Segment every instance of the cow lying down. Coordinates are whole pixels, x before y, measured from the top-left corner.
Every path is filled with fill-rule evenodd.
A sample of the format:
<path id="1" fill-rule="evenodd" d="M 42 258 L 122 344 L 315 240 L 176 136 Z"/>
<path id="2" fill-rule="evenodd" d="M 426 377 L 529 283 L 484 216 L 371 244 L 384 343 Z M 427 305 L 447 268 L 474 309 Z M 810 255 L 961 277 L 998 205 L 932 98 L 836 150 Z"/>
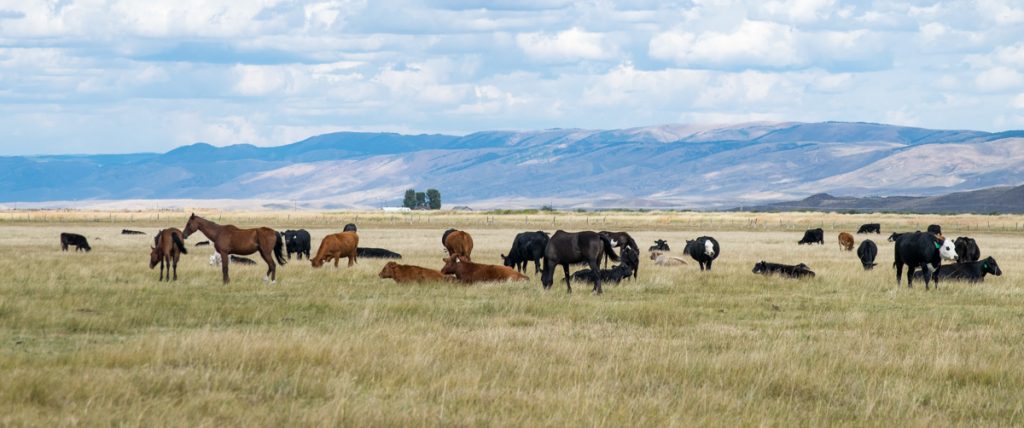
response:
<path id="1" fill-rule="evenodd" d="M 379 274 L 379 278 L 391 278 L 397 283 L 410 283 L 433 282 L 449 281 L 451 277 L 447 277 L 439 271 L 412 265 L 402 265 L 392 261 L 385 264 Z"/>
<path id="2" fill-rule="evenodd" d="M 621 282 L 623 278 L 627 278 L 633 275 L 633 271 L 630 267 L 623 265 L 617 265 L 610 269 L 603 269 L 599 270 L 600 278 L 602 282 L 613 282 L 617 284 Z M 589 269 L 583 269 L 572 274 L 571 281 L 593 283 L 594 281 L 594 272 Z"/>
<path id="3" fill-rule="evenodd" d="M 999 276 L 1003 273 L 992 256 L 982 260 L 970 262 L 941 265 L 937 271 L 938 277 L 945 280 L 963 281 L 974 283 L 984 281 L 984 277 L 988 274 Z M 914 274 L 915 279 L 923 279 L 924 271 L 916 271 Z"/>
<path id="4" fill-rule="evenodd" d="M 233 263 L 243 265 L 255 265 L 256 262 L 248 258 L 243 257 L 234 255 L 230 255 L 230 262 Z M 216 266 L 221 265 L 222 259 L 219 253 L 215 253 L 209 257 L 209 264 L 212 266 Z"/>
<path id="5" fill-rule="evenodd" d="M 654 263 L 655 265 L 662 266 L 673 266 L 686 265 L 687 263 L 684 258 L 669 255 L 664 253 L 658 252 L 650 252 L 650 258 Z"/>
<path id="6" fill-rule="evenodd" d="M 466 283 L 500 281 L 527 281 L 529 278 L 509 267 L 476 263 L 467 260 L 464 256 L 458 255 L 454 255 L 443 260 L 445 264 L 440 273 L 447 275 L 454 275 L 461 282 Z"/>
<path id="7" fill-rule="evenodd" d="M 755 264 L 752 272 L 756 274 L 761 274 L 766 276 L 775 274 L 782 276 L 793 278 L 814 277 L 815 273 L 810 270 L 808 266 L 802 263 L 795 265 L 786 265 L 762 261 Z"/>

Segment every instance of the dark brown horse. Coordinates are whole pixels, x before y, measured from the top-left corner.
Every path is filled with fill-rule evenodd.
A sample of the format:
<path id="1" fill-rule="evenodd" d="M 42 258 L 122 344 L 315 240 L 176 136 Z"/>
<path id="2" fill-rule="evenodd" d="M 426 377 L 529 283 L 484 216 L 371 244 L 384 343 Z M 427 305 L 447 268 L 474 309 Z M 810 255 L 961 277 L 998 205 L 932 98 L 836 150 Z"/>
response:
<path id="1" fill-rule="evenodd" d="M 167 280 L 171 281 L 171 273 L 173 268 L 173 280 L 177 280 L 176 268 L 181 254 L 187 254 L 187 250 L 184 245 L 182 232 L 175 228 L 169 228 L 159 231 L 154 239 L 154 246 L 151 247 L 151 253 L 150 268 L 153 269 L 158 264 L 160 264 L 160 281 L 164 281 L 164 269 L 166 263 L 167 275 Z"/>
<path id="2" fill-rule="evenodd" d="M 197 230 L 202 232 L 212 243 L 216 252 L 220 254 L 222 262 L 223 282 L 226 284 L 230 282 L 228 268 L 231 254 L 244 255 L 249 255 L 258 251 L 268 266 L 267 279 L 272 283 L 276 282 L 276 272 L 275 257 L 278 264 L 283 265 L 287 263 L 283 255 L 283 241 L 273 229 L 263 227 L 252 229 L 240 229 L 232 225 L 220 225 L 197 216 L 193 213 L 185 226 L 183 234 L 186 239 Z"/>

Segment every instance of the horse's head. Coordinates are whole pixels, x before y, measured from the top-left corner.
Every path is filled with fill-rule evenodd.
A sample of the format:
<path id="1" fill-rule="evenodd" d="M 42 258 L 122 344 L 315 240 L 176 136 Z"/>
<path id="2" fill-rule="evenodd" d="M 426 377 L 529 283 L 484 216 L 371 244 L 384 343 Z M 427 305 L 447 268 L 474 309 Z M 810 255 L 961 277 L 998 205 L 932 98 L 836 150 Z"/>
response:
<path id="1" fill-rule="evenodd" d="M 199 222 L 201 218 L 192 213 L 187 222 L 183 230 L 182 236 L 185 240 L 193 233 L 198 230 L 199 226 Z"/>
<path id="2" fill-rule="evenodd" d="M 160 261 L 160 255 L 157 249 L 156 248 L 151 246 L 150 262 L 149 266 L 152 270 Z"/>

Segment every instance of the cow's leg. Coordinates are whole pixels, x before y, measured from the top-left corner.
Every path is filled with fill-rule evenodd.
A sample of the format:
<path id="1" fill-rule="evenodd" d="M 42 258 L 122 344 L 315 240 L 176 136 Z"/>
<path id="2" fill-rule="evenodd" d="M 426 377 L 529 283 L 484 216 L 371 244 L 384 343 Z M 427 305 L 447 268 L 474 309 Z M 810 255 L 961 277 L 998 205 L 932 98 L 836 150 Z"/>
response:
<path id="1" fill-rule="evenodd" d="M 708 260 L 706 263 L 707 270 L 710 271 L 712 267 L 712 264 L 713 260 Z"/>
<path id="2" fill-rule="evenodd" d="M 908 288 L 912 288 L 912 282 L 915 270 L 915 266 L 911 264 L 907 264 L 907 272 Z"/>
<path id="3" fill-rule="evenodd" d="M 221 257 L 222 271 L 223 283 L 227 285 L 230 281 L 229 276 L 229 269 L 228 267 L 230 259 L 230 254 L 223 251 L 219 253 Z"/>
<path id="4" fill-rule="evenodd" d="M 897 261 L 894 265 L 896 269 L 897 288 L 899 288 L 900 283 L 901 281 L 903 266 L 903 264 Z M 909 283 L 908 286 L 909 288 Z"/>
<path id="5" fill-rule="evenodd" d="M 562 265 L 565 277 L 565 280 L 567 284 L 567 292 L 570 293 L 572 292 L 571 285 L 570 275 L 569 270 L 569 264 L 567 263 L 563 263 Z"/>

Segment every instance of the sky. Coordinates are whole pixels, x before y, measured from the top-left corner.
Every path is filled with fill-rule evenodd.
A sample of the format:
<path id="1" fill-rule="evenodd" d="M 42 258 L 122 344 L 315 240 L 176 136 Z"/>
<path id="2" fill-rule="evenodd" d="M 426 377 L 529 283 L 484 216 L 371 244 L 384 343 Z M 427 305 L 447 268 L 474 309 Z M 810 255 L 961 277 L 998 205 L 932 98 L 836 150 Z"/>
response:
<path id="1" fill-rule="evenodd" d="M 314 1 L 274 0 L 0 0 L 0 155 L 83 153 L 161 152 L 190 143 L 280 145 L 322 133 L 347 130 L 461 134 L 489 129 L 620 128 L 672 123 L 728 124 L 752 121 L 864 121 L 948 129 L 1006 130 L 1024 128 L 1024 1 L 941 1 L 729 0 L 653 1 L 474 0 Z"/>

